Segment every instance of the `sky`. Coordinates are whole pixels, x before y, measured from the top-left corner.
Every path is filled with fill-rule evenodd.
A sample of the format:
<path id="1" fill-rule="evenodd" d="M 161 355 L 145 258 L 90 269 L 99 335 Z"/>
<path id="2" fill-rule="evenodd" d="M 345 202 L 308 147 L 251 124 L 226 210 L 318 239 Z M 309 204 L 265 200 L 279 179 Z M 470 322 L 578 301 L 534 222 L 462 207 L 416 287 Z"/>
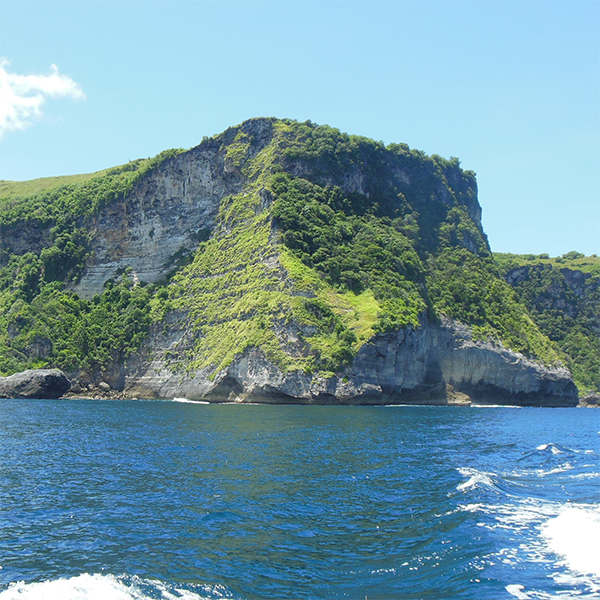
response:
<path id="1" fill-rule="evenodd" d="M 13 180 L 92 172 L 174 148 L 188 148 L 250 117 L 267 116 L 308 120 L 388 143 L 401 141 L 426 153 L 459 158 L 463 168 L 476 171 L 484 226 L 493 251 L 558 255 L 572 250 L 600 254 L 600 1 L 496 0 L 363 0 L 293 1 L 111 0 L 0 0 L 0 179 Z"/>

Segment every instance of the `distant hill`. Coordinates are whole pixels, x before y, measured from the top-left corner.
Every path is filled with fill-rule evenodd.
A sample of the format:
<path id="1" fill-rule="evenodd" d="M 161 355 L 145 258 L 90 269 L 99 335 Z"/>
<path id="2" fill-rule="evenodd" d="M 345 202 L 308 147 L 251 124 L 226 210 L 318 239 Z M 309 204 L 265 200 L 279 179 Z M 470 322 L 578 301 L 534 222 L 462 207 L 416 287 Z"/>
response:
<path id="1" fill-rule="evenodd" d="M 543 306 L 522 291 L 513 270 L 551 260 L 492 254 L 483 229 L 474 172 L 462 170 L 458 160 L 426 155 L 403 144 L 385 144 L 308 122 L 260 118 L 236 126 L 188 151 L 176 150 L 79 178 L 0 183 L 0 368 L 3 374 L 49 365 L 65 370 L 80 390 L 96 390 L 100 382 L 126 396 L 207 398 L 212 400 L 381 403 L 414 402 L 437 403 L 477 401 L 574 405 L 578 394 L 566 365 L 571 368 L 582 391 L 598 390 L 592 371 L 599 352 L 579 316 L 572 327 L 584 327 L 582 336 L 552 334 Z M 595 259 L 563 258 L 585 270 L 586 291 L 598 278 Z M 592 291 L 576 314 L 597 310 L 598 300 Z M 577 338 L 577 350 L 564 340 Z M 580 362 L 585 351 L 593 358 Z"/>
<path id="2" fill-rule="evenodd" d="M 587 257 L 580 253 L 573 251 L 556 258 L 529 255 L 495 254 L 501 273 L 515 291 L 519 300 L 525 305 L 543 333 L 560 347 L 563 359 L 572 371 L 580 389 L 586 392 L 598 392 L 600 388 L 600 258 L 594 255 Z"/>

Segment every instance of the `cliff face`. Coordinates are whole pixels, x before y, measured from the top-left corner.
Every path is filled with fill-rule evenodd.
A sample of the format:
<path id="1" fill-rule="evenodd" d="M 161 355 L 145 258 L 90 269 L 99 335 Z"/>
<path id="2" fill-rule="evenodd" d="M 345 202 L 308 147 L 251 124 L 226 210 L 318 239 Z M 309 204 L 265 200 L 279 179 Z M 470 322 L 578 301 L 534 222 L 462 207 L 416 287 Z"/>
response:
<path id="1" fill-rule="evenodd" d="M 532 321 L 524 306 L 515 302 L 506 283 L 496 276 L 482 224 L 474 173 L 460 169 L 458 161 L 426 156 L 403 145 L 387 146 L 325 127 L 272 119 L 255 119 L 233 128 L 191 150 L 166 159 L 123 191 L 95 204 L 98 210 L 85 212 L 85 196 L 74 214 L 91 242 L 77 255 L 74 234 L 50 234 L 51 220 L 37 246 L 1 240 L 6 254 L 22 255 L 28 247 L 40 257 L 33 269 L 13 257 L 6 269 L 6 310 L 0 317 L 0 351 L 15 364 L 43 364 L 66 369 L 77 390 L 87 384 L 111 387 L 130 397 L 185 397 L 193 400 L 371 404 L 484 402 L 502 404 L 573 406 L 577 403 L 577 390 L 566 368 L 543 366 L 557 361 L 553 346 Z M 57 288 L 48 275 L 52 256 L 86 256 L 85 264 L 67 286 L 80 300 Z M 56 330 L 56 315 L 74 328 L 68 337 Z M 126 330 L 116 343 L 110 327 Z M 32 350 L 43 342 L 49 350 L 42 356 Z M 24 224 L 25 239 L 34 226 Z"/>
<path id="2" fill-rule="evenodd" d="M 535 264 L 530 266 L 521 266 L 508 270 L 505 277 L 509 284 L 518 291 L 531 308 L 541 314 L 549 314 L 553 313 L 564 318 L 576 319 L 581 318 L 586 319 L 586 324 L 600 335 L 600 276 L 570 268 L 559 268 L 548 265 Z"/>
<path id="3" fill-rule="evenodd" d="M 177 266 L 177 261 L 197 248 L 199 242 L 208 237 L 214 226 L 221 199 L 230 194 L 240 193 L 243 179 L 226 169 L 224 152 L 218 147 L 208 144 L 202 148 L 177 156 L 138 183 L 131 194 L 108 205 L 93 221 L 92 257 L 81 279 L 73 289 L 81 297 L 90 298 L 102 292 L 105 281 L 118 277 L 126 268 L 132 268 L 137 280 L 152 283 L 163 278 Z"/>
<path id="4" fill-rule="evenodd" d="M 578 393 L 569 370 L 563 366 L 545 366 L 522 355 L 490 341 L 474 341 L 468 329 L 447 322 L 438 333 L 438 345 L 436 354 L 446 382 L 478 403 L 505 404 L 528 406 L 537 406 L 542 398 L 545 406 L 575 406 L 578 401 Z"/>
<path id="5" fill-rule="evenodd" d="M 417 330 L 409 329 L 376 336 L 361 348 L 351 365 L 340 374 L 325 376 L 298 371 L 284 372 L 258 349 L 251 348 L 240 355 L 226 368 L 215 374 L 209 368 L 187 373 L 169 369 L 163 353 L 182 339 L 177 336 L 169 338 L 153 334 L 145 358 L 136 357 L 127 363 L 124 388 L 127 395 L 144 398 L 183 397 L 192 400 L 207 400 L 217 402 L 246 402 L 322 404 L 464 404 L 468 403 L 531 406 L 575 406 L 578 402 L 578 393 L 568 369 L 561 367 L 547 367 L 496 344 L 473 341 L 467 327 L 447 321 L 439 325 L 424 324 Z"/>
<path id="6" fill-rule="evenodd" d="M 574 264 L 571 268 L 535 263 L 505 268 L 505 278 L 539 325 L 542 331 L 562 349 L 580 387 L 589 393 L 597 393 L 600 389 L 600 275 L 577 269 Z"/>
<path id="7" fill-rule="evenodd" d="M 10 226 L 0 226 L 0 266 L 7 263 L 11 255 L 21 255 L 31 252 L 39 254 L 50 242 L 50 232 L 48 226 L 35 220 L 27 221 L 26 220 Z"/>

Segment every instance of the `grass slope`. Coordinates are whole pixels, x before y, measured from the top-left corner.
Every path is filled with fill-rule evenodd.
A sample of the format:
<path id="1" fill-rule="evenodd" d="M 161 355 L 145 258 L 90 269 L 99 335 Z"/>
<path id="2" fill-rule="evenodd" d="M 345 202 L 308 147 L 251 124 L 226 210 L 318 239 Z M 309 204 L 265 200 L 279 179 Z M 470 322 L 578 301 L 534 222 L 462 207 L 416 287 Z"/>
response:
<path id="1" fill-rule="evenodd" d="M 529 254 L 494 253 L 494 257 L 504 270 L 521 266 L 530 266 L 538 264 L 543 265 L 549 265 L 559 269 L 566 268 L 577 270 L 595 275 L 600 275 L 600 257 L 594 254 L 587 256 L 576 251 L 572 251 L 557 257 L 551 257 L 547 254 L 541 254 L 537 255 Z"/>

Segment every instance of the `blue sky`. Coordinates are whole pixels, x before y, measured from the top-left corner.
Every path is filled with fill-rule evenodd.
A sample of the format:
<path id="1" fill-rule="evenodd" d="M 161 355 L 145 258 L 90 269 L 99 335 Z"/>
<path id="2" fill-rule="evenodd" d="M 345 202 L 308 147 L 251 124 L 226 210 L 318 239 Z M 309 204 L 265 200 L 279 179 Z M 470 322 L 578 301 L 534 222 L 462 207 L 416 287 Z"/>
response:
<path id="1" fill-rule="evenodd" d="M 0 100 L 0 110 L 11 110 L 5 86 L 25 85 L 18 76 L 44 76 L 45 89 L 20 94 L 38 96 L 36 108 L 25 107 L 17 120 L 5 121 L 0 143 L 0 179 L 16 180 L 95 171 L 175 147 L 187 148 L 252 116 L 276 116 L 316 122 L 386 142 L 403 142 L 429 153 L 458 157 L 463 167 L 476 171 L 484 225 L 493 250 L 558 255 L 571 250 L 600 254 L 600 2 L 596 1 L 361 1 L 147 1 L 58 1 L 0 0 L 0 53 L 5 90 Z"/>

